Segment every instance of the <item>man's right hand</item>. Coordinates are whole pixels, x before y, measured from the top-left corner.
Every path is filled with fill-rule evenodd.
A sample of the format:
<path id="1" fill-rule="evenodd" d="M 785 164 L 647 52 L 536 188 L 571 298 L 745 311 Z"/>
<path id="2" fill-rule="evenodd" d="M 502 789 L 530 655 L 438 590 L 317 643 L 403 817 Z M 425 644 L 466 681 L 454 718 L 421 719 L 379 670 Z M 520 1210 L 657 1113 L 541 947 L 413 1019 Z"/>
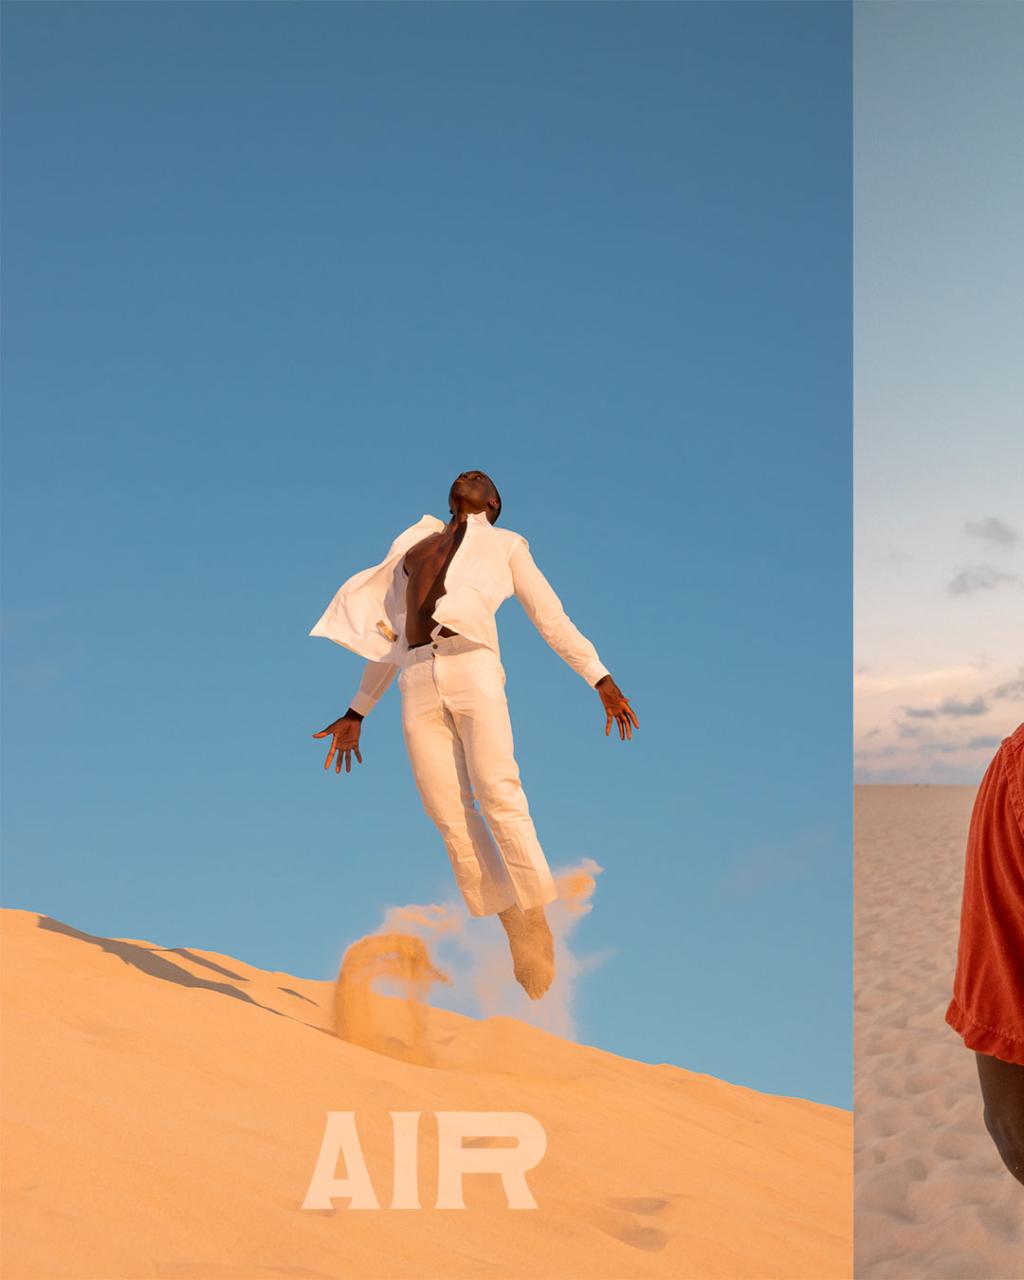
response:
<path id="1" fill-rule="evenodd" d="M 345 714 L 323 730 L 313 734 L 314 738 L 332 737 L 332 742 L 327 754 L 324 768 L 329 770 L 334 755 L 336 773 L 340 773 L 344 756 L 345 772 L 351 772 L 351 758 L 353 751 L 358 762 L 363 763 L 359 748 L 359 743 L 362 717 L 350 709 Z"/>
<path id="2" fill-rule="evenodd" d="M 617 724 L 621 740 L 631 739 L 633 727 L 639 728 L 638 720 L 628 700 L 618 687 L 609 673 L 597 682 L 595 687 L 600 696 L 606 712 L 606 736 L 609 735 L 613 721 Z"/>

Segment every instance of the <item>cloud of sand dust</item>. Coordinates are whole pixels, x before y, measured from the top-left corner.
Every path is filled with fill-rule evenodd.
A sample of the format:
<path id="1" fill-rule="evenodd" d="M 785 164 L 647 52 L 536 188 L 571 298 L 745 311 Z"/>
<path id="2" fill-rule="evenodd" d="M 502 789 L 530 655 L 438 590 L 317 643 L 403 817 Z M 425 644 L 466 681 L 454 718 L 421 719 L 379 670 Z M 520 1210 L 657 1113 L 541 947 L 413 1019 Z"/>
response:
<path id="1" fill-rule="evenodd" d="M 577 955 L 569 944 L 570 935 L 581 918 L 590 912 L 600 865 L 587 857 L 574 866 L 554 871 L 559 898 L 545 909 L 555 941 L 556 978 L 540 1001 L 531 1001 L 515 981 L 506 935 L 497 917 L 472 918 L 460 900 L 438 904 L 411 904 L 389 908 L 379 929 L 349 946 L 342 960 L 335 989 L 335 1031 L 340 1039 L 420 1066 L 433 1064 L 426 1005 L 430 1003 L 474 1016 L 510 1015 L 565 1038 L 576 1038 L 571 1006 L 579 977 L 602 963 L 608 953 Z M 430 999 L 434 984 L 445 984 L 447 997 Z"/>
<path id="2" fill-rule="evenodd" d="M 577 864 L 554 872 L 560 898 L 545 909 L 555 941 L 556 978 L 546 995 L 536 1002 L 529 999 L 515 981 L 506 936 L 497 917 L 471 918 L 461 901 L 440 904 L 395 906 L 387 910 L 378 935 L 407 934 L 422 940 L 451 979 L 440 1005 L 475 1016 L 510 1015 L 565 1038 L 576 1038 L 572 1007 L 578 979 L 604 961 L 606 954 L 577 955 L 570 944 L 570 936 L 580 920 L 591 911 L 600 864 L 586 857 Z"/>
<path id="3" fill-rule="evenodd" d="M 350 1043 L 421 1065 L 429 1065 L 431 1061 L 426 1018 L 426 1001 L 433 983 L 447 983 L 449 978 L 432 964 L 427 946 L 422 938 L 401 931 L 365 936 L 347 949 L 339 973 L 335 989 L 335 1034 Z M 399 984 L 400 1000 L 383 1000 L 372 987 L 377 978 Z"/>

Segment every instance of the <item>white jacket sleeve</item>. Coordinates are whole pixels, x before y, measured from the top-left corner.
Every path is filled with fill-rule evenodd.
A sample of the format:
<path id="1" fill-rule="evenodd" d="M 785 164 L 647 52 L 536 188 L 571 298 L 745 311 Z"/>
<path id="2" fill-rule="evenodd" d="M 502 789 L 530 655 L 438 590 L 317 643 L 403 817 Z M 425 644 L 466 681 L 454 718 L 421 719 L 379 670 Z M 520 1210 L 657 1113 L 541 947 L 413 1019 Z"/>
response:
<path id="1" fill-rule="evenodd" d="M 365 717 L 373 708 L 392 682 L 398 669 L 396 664 L 384 661 L 368 660 L 364 667 L 359 687 L 350 704 L 351 709 Z"/>
<path id="2" fill-rule="evenodd" d="M 566 663 L 592 686 L 609 673 L 599 658 L 595 647 L 578 629 L 567 615 L 560 599 L 537 566 L 530 552 L 527 540 L 521 536 L 508 561 L 514 581 L 514 593 L 533 624 L 547 643 Z"/>

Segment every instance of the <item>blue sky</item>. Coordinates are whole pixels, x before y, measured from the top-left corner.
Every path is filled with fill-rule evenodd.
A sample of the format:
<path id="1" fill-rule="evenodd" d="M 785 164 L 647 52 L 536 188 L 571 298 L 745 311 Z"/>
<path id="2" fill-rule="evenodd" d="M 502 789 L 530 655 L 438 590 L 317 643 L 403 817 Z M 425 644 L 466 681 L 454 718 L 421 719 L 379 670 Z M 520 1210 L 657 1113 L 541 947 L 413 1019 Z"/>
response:
<path id="1" fill-rule="evenodd" d="M 212 949 L 307 977 L 332 978 L 343 946 L 377 925 L 385 906 L 452 896 L 446 854 L 419 804 L 402 745 L 396 688 L 366 722 L 363 766 L 349 778 L 325 773 L 315 732 L 344 710 L 359 678 L 359 659 L 308 632 L 341 580 L 380 557 L 395 533 L 427 511 L 440 516 L 455 473 L 481 466 L 500 483 L 504 524 L 528 536 L 534 556 L 635 707 L 642 727 L 629 745 L 604 738 L 600 699 L 542 642 L 513 599 L 498 614 L 520 770 L 551 863 L 593 858 L 605 869 L 577 946 L 609 957 L 582 981 L 576 1009 L 581 1039 L 632 1057 L 676 1064 L 767 1091 L 850 1105 L 850 816 L 851 14 L 847 5 L 220 5 L 6 4 L 4 622 L 5 904 L 50 914 L 92 932 Z"/>
<path id="2" fill-rule="evenodd" d="M 1020 340 L 1024 325 L 1024 170 L 1018 162 L 1024 115 L 1020 52 L 1024 39 L 1024 7 L 1018 4 L 859 4 L 855 9 L 856 778 L 864 782 L 978 783 L 999 741 L 1024 720 L 1024 501 L 1024 370 Z"/>

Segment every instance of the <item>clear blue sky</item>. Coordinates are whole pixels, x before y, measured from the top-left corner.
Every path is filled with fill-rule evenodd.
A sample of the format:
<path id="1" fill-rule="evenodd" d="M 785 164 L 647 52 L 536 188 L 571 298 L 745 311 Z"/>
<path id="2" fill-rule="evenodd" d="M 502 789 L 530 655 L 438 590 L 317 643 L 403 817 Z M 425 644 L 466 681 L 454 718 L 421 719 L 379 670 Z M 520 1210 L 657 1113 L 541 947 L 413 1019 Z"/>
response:
<path id="1" fill-rule="evenodd" d="M 498 614 L 518 756 L 542 842 L 556 865 L 592 856 L 606 869 L 578 946 L 615 952 L 581 985 L 580 1038 L 616 1052 L 841 1105 L 850 1105 L 850 822 L 851 16 L 848 4 L 5 4 L 5 451 L 4 623 L 5 901 L 99 933 L 216 950 L 308 977 L 332 978 L 341 946 L 378 924 L 385 905 L 452 896 L 447 858 L 413 788 L 393 688 L 365 727 L 365 765 L 348 779 L 323 772 L 324 747 L 309 736 L 346 708 L 361 662 L 308 631 L 341 580 L 380 557 L 396 532 L 426 511 L 443 516 L 449 480 L 467 466 L 487 469 L 503 490 L 503 523 L 519 532 L 637 710 L 642 729 L 630 745 L 604 738 L 600 700 L 539 638 L 513 599 Z"/>

